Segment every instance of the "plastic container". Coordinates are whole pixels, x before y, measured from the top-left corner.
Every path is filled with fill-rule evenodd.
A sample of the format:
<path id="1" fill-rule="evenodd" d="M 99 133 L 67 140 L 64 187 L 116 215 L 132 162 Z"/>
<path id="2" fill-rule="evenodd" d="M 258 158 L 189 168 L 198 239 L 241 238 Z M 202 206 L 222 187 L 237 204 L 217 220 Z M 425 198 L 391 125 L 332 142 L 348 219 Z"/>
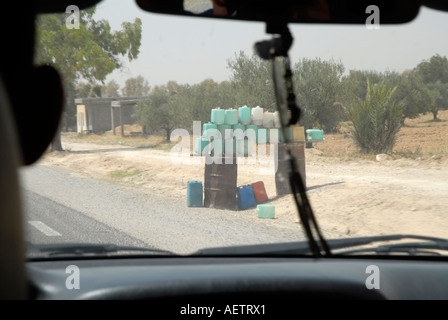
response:
<path id="1" fill-rule="evenodd" d="M 196 138 L 195 145 L 195 153 L 199 155 L 204 155 L 209 153 L 209 143 L 210 143 L 208 138 L 200 137 L 201 138 Z"/>
<path id="2" fill-rule="evenodd" d="M 224 147 L 223 145 L 224 154 L 227 156 L 232 156 L 236 154 L 236 140 L 234 139 L 226 139 L 228 140 L 224 140 Z"/>
<path id="3" fill-rule="evenodd" d="M 212 139 L 211 142 L 211 150 L 210 152 L 212 156 L 222 156 L 224 153 L 224 140 L 222 139 Z"/>
<path id="4" fill-rule="evenodd" d="M 274 205 L 260 204 L 261 205 L 257 205 L 257 207 L 256 211 L 259 218 L 268 218 L 272 219 L 275 218 L 275 207 Z"/>
<path id="5" fill-rule="evenodd" d="M 225 111 L 224 109 L 216 108 L 211 110 L 211 122 L 212 122 L 218 125 L 224 124 L 225 120 Z"/>
<path id="6" fill-rule="evenodd" d="M 283 134 L 283 130 L 279 129 L 279 141 L 281 142 L 285 142 L 285 139 Z M 288 127 L 287 130 L 288 133 L 289 131 L 289 135 L 290 139 L 292 139 L 293 131 L 292 127 Z"/>
<path id="7" fill-rule="evenodd" d="M 258 106 L 254 108 L 252 108 L 251 113 L 251 120 L 252 124 L 259 126 L 261 126 L 263 123 L 263 108 L 262 108 Z"/>
<path id="8" fill-rule="evenodd" d="M 245 155 L 247 156 L 251 156 L 257 153 L 257 148 L 256 141 L 252 140 L 249 140 L 247 137 L 245 140 Z"/>
<path id="9" fill-rule="evenodd" d="M 322 130 L 312 129 L 308 129 L 307 131 L 306 129 L 307 138 L 307 142 L 315 142 L 324 141 L 324 133 Z"/>
<path id="10" fill-rule="evenodd" d="M 205 137 L 207 137 L 207 131 L 213 129 L 217 130 L 217 125 L 211 122 L 207 123 L 204 123 L 203 126 L 203 132 L 202 136 Z"/>
<path id="11" fill-rule="evenodd" d="M 251 184 L 251 185 L 253 189 L 255 199 L 257 204 L 259 204 L 267 201 L 268 199 L 267 193 L 263 181 L 259 181 L 257 182 Z"/>
<path id="12" fill-rule="evenodd" d="M 258 134 L 258 126 L 256 125 L 247 125 L 246 127 L 245 136 L 249 139 L 253 139 L 256 144 L 258 140 L 257 138 Z"/>
<path id="13" fill-rule="evenodd" d="M 242 124 L 236 124 L 232 126 L 233 132 L 233 137 L 238 140 L 242 140 L 244 139 L 244 135 L 246 128 L 246 126 Z M 239 128 L 242 131 L 240 132 L 236 132 Z"/>
<path id="14" fill-rule="evenodd" d="M 257 143 L 260 144 L 265 144 L 269 142 L 269 137 L 268 135 L 269 133 L 267 128 L 258 128 L 257 133 Z"/>
<path id="15" fill-rule="evenodd" d="M 189 181 L 187 184 L 187 206 L 190 207 L 203 207 L 203 186 L 201 181 Z"/>
<path id="16" fill-rule="evenodd" d="M 279 112 L 277 111 L 273 113 L 273 127 L 276 128 L 281 128 L 281 124 Z"/>
<path id="17" fill-rule="evenodd" d="M 293 130 L 292 135 L 292 140 L 298 142 L 305 142 L 305 132 L 304 127 L 300 126 L 293 126 L 292 129 Z"/>
<path id="18" fill-rule="evenodd" d="M 237 188 L 239 204 L 239 208 L 242 210 L 245 210 L 256 206 L 256 203 L 252 187 L 251 185 L 246 185 Z"/>
<path id="19" fill-rule="evenodd" d="M 229 108 L 230 109 L 225 110 L 225 124 L 230 125 L 232 125 L 237 124 L 239 119 L 238 114 L 238 110 Z"/>
<path id="20" fill-rule="evenodd" d="M 265 128 L 272 128 L 274 125 L 274 117 L 272 112 L 268 112 L 266 110 L 263 114 L 262 126 Z"/>
<path id="21" fill-rule="evenodd" d="M 236 155 L 237 157 L 241 157 L 245 155 L 245 153 L 244 140 L 239 140 L 235 139 L 235 149 Z"/>
<path id="22" fill-rule="evenodd" d="M 275 128 L 270 128 L 272 129 L 268 129 L 269 138 L 269 142 L 272 143 L 276 143 L 280 142 L 280 133 L 281 129 Z"/>
<path id="23" fill-rule="evenodd" d="M 245 106 L 238 108 L 239 112 L 239 123 L 246 125 L 250 124 L 251 120 L 251 110 L 249 107 Z"/>
<path id="24" fill-rule="evenodd" d="M 236 156 L 240 156 L 238 157 L 245 156 L 251 156 L 253 151 L 255 151 L 250 148 L 249 147 L 249 143 L 248 139 L 243 139 L 245 140 L 236 140 Z"/>
<path id="25" fill-rule="evenodd" d="M 218 126 L 218 130 L 219 130 L 221 134 L 221 138 L 224 140 L 233 138 L 232 137 L 232 126 L 227 124 L 223 124 Z"/>

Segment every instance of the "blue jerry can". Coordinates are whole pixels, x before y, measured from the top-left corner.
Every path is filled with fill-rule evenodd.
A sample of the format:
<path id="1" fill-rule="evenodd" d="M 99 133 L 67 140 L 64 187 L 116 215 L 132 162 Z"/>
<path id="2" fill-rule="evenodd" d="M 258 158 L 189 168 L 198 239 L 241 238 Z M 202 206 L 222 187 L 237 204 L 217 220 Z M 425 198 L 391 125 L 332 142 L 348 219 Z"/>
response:
<path id="1" fill-rule="evenodd" d="M 203 207 L 203 189 L 202 182 L 200 181 L 189 181 L 187 184 L 187 206 L 190 207 Z"/>
<path id="2" fill-rule="evenodd" d="M 241 210 L 244 210 L 249 208 L 256 207 L 256 202 L 252 186 L 250 185 L 246 185 L 244 186 L 238 187 L 238 192 L 239 206 Z"/>

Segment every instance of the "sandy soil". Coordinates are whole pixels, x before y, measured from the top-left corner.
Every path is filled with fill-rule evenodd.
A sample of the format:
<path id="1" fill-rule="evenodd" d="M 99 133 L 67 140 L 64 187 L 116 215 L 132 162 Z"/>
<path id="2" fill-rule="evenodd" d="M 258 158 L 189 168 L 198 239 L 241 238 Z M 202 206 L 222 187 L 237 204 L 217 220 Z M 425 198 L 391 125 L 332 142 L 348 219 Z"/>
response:
<path id="1" fill-rule="evenodd" d="M 306 172 L 309 197 L 323 232 L 328 238 L 339 237 L 402 233 L 415 234 L 448 238 L 448 159 L 439 156 L 411 159 L 388 157 L 384 160 L 364 159 L 349 157 L 327 156 L 325 146 L 317 146 L 313 149 L 306 149 Z M 158 193 L 170 198 L 186 199 L 188 180 L 204 180 L 204 160 L 197 157 L 185 157 L 184 161 L 195 161 L 199 163 L 181 164 L 174 164 L 170 152 L 150 149 L 90 144 L 82 144 L 65 141 L 62 146 L 69 151 L 48 154 L 41 160 L 40 164 L 67 168 L 80 175 L 135 187 L 145 192 Z M 270 202 L 276 206 L 276 218 L 293 223 L 299 223 L 294 205 L 290 196 L 276 197 L 274 173 L 267 165 L 242 164 L 238 165 L 238 186 L 261 180 L 265 183 Z M 254 219 L 258 219 L 254 209 L 248 210 Z"/>

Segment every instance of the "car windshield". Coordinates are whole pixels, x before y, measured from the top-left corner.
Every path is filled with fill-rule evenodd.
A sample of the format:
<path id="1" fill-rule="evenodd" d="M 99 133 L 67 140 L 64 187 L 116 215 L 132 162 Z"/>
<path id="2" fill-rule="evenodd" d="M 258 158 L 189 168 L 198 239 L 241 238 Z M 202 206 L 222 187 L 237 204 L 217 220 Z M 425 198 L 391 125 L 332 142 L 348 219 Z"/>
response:
<path id="1" fill-rule="evenodd" d="M 40 162 L 20 170 L 25 217 L 25 231 L 30 257 L 76 254 L 172 254 L 189 255 L 208 248 L 227 248 L 230 254 L 235 246 L 278 244 L 278 250 L 290 243 L 307 242 L 289 184 L 287 150 L 293 154 L 322 235 L 329 240 L 400 234 L 448 239 L 448 41 L 448 14 L 423 7 L 414 22 L 402 25 L 333 25 L 289 24 L 294 41 L 289 54 L 297 103 L 302 112 L 300 122 L 281 131 L 273 83 L 271 62 L 254 54 L 253 43 L 270 38 L 263 23 L 161 15 L 141 11 L 133 1 L 105 0 L 93 8 L 80 10 L 74 5 L 61 14 L 41 14 L 37 22 L 35 64 L 49 64 L 58 68 L 64 83 L 66 104 L 58 135 Z"/>

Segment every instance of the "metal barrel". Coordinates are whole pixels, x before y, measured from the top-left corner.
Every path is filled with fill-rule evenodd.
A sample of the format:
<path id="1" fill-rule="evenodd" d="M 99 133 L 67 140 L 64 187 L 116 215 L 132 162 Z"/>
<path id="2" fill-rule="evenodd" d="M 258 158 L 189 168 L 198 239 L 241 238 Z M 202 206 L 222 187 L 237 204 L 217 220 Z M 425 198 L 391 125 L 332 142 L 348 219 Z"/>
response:
<path id="1" fill-rule="evenodd" d="M 238 210 L 237 189 L 237 164 L 235 156 L 223 156 L 220 163 L 210 163 L 210 161 L 206 161 L 204 173 L 204 206 L 213 208 L 234 210 Z"/>

